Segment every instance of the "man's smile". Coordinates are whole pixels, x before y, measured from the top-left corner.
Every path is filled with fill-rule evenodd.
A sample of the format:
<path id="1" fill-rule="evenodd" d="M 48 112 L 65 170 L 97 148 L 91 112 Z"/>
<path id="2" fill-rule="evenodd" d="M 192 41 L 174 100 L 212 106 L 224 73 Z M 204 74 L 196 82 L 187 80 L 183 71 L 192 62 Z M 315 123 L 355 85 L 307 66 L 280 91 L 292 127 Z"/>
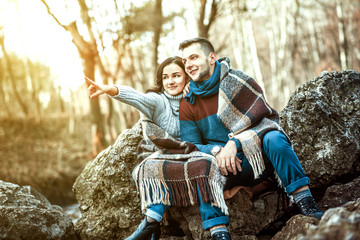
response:
<path id="1" fill-rule="evenodd" d="M 189 73 L 189 75 L 195 75 L 198 69 L 193 69 L 195 70 L 191 70 Z"/>

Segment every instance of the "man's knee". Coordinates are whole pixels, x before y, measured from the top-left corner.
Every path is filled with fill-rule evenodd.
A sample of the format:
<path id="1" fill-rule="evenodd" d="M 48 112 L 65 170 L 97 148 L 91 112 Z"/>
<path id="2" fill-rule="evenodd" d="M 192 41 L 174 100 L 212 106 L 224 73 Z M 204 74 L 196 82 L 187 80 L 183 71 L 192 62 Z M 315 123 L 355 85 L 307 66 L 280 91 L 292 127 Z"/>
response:
<path id="1" fill-rule="evenodd" d="M 266 152 L 270 150 L 270 151 L 275 152 L 284 151 L 284 149 L 287 149 L 290 145 L 286 137 L 282 132 L 278 131 L 273 131 L 268 132 L 264 135 L 263 142 L 263 150 Z"/>

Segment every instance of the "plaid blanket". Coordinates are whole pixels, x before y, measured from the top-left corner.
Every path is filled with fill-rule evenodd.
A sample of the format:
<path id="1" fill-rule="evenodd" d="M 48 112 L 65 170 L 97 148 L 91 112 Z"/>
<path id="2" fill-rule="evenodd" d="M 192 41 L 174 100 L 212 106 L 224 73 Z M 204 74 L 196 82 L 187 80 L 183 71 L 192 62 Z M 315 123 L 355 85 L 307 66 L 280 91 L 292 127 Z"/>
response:
<path id="1" fill-rule="evenodd" d="M 275 130 L 281 131 L 286 135 L 279 124 L 279 115 L 274 109 L 269 106 L 264 97 L 262 90 L 255 80 L 240 70 L 235 70 L 230 68 L 230 62 L 229 58 L 225 57 L 218 60 L 221 65 L 220 85 L 219 94 L 218 110 L 217 114 L 219 118 L 224 125 L 231 133 L 228 137 L 233 137 L 237 139 L 241 142 L 244 154 L 253 168 L 255 179 L 265 170 L 265 165 L 263 160 L 261 146 L 263 137 L 268 131 Z"/>
<path id="2" fill-rule="evenodd" d="M 213 156 L 197 151 L 196 146 L 190 143 L 175 139 L 152 121 L 143 118 L 142 121 L 144 139 L 138 144 L 138 164 L 133 171 L 133 177 L 136 183 L 141 202 L 141 208 L 143 213 L 149 205 L 160 203 L 165 205 L 186 207 L 192 205 L 199 205 L 198 190 L 202 201 L 209 203 L 220 208 L 225 215 L 229 214 L 224 200 L 223 189 L 225 182 L 225 177 L 221 175 L 216 160 Z"/>

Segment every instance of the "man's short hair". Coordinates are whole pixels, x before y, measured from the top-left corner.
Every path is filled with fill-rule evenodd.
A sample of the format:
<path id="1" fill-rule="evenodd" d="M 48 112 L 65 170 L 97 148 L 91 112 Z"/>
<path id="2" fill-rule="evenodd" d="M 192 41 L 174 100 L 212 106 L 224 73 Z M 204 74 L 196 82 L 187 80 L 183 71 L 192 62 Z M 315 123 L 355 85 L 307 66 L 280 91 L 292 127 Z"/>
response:
<path id="1" fill-rule="evenodd" d="M 202 50 L 205 54 L 206 55 L 210 54 L 211 52 L 215 52 L 215 50 L 213 46 L 210 41 L 204 38 L 198 37 L 190 39 L 189 39 L 182 42 L 179 46 L 179 50 L 183 50 L 189 46 L 193 44 L 198 43 L 200 44 Z"/>

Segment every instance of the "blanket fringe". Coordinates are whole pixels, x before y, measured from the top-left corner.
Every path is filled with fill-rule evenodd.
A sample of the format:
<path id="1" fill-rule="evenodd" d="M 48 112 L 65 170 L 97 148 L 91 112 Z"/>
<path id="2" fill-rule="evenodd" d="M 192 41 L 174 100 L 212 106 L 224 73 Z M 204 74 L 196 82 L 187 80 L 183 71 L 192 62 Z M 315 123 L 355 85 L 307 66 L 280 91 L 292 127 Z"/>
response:
<path id="1" fill-rule="evenodd" d="M 177 181 L 161 180 L 153 178 L 143 179 L 139 182 L 139 189 L 141 201 L 141 208 L 144 213 L 149 205 L 161 203 L 167 205 L 185 207 L 199 204 L 200 200 L 198 196 L 197 186 L 198 186 L 201 199 L 204 202 L 210 203 L 214 206 L 219 207 L 224 214 L 228 215 L 228 209 L 226 205 L 225 200 L 223 197 L 223 188 L 221 183 L 214 180 L 209 180 L 206 176 L 202 176 L 191 179 Z"/>
<path id="2" fill-rule="evenodd" d="M 260 152 L 253 155 L 247 156 L 249 162 L 253 170 L 254 174 L 254 178 L 257 179 L 262 173 L 265 169 L 265 165 L 263 161 L 263 159 Z"/>

